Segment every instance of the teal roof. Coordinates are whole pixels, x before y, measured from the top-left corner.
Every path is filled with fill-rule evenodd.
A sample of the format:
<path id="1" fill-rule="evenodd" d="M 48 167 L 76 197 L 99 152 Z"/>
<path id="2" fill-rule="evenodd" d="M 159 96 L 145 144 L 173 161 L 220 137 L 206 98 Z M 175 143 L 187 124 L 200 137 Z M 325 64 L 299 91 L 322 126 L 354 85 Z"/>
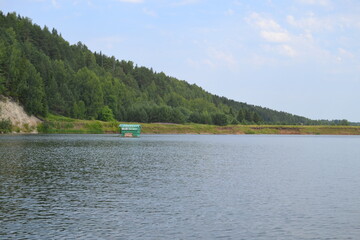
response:
<path id="1" fill-rule="evenodd" d="M 119 127 L 122 128 L 141 128 L 141 125 L 137 124 L 120 124 Z"/>

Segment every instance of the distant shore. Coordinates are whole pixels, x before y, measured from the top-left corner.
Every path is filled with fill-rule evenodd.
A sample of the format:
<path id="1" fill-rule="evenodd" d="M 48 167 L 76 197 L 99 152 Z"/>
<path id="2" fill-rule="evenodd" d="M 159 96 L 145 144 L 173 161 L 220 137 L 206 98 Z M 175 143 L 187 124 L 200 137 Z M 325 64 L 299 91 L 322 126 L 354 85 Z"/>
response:
<path id="1" fill-rule="evenodd" d="M 238 134 L 274 134 L 297 135 L 360 135 L 360 126 L 313 126 L 291 125 L 233 125 L 221 126 L 201 124 L 180 124 L 158 123 L 135 123 L 142 125 L 142 134 Z M 105 122 L 94 120 L 80 120 L 63 117 L 53 117 L 55 116 L 49 118 L 38 126 L 39 133 L 82 134 L 80 133 L 109 134 L 119 133 L 119 129 L 118 126 L 121 122 Z"/>

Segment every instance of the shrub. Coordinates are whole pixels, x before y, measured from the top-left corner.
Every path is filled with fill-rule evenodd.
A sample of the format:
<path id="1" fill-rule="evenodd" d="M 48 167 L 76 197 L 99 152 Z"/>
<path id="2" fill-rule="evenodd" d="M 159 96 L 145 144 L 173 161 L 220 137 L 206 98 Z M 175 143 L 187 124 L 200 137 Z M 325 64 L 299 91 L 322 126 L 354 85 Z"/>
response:
<path id="1" fill-rule="evenodd" d="M 37 128 L 38 132 L 41 133 L 48 133 L 50 128 L 50 123 L 48 122 L 42 122 L 44 123 L 40 123 Z"/>
<path id="2" fill-rule="evenodd" d="M 103 131 L 101 123 L 97 121 L 95 121 L 93 122 L 87 123 L 85 126 L 86 130 L 87 128 L 89 132 L 92 133 L 103 133 Z"/>
<path id="3" fill-rule="evenodd" d="M 104 106 L 101 110 L 98 117 L 99 119 L 100 120 L 109 122 L 107 121 L 114 121 L 114 115 L 112 109 L 111 110 L 108 106 Z"/>
<path id="4" fill-rule="evenodd" d="M 10 133 L 12 130 L 13 126 L 10 120 L 9 119 L 5 120 L 3 119 L 1 120 L 0 121 L 0 133 Z"/>
<path id="5" fill-rule="evenodd" d="M 228 124 L 228 120 L 226 115 L 221 113 L 215 113 L 217 114 L 213 114 L 212 117 L 213 122 L 215 125 L 224 126 Z"/>

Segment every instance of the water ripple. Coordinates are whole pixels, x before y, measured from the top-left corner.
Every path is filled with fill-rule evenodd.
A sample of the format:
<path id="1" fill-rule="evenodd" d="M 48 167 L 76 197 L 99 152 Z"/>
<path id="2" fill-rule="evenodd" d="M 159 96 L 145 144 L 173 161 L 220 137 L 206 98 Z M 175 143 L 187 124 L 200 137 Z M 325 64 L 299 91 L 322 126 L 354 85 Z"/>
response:
<path id="1" fill-rule="evenodd" d="M 0 136 L 0 239 L 357 239 L 360 234 L 360 212 L 358 207 L 360 182 L 359 137 L 333 136 L 243 136 L 147 135 L 134 139 L 124 139 L 114 135 L 33 135 L 29 136 Z"/>

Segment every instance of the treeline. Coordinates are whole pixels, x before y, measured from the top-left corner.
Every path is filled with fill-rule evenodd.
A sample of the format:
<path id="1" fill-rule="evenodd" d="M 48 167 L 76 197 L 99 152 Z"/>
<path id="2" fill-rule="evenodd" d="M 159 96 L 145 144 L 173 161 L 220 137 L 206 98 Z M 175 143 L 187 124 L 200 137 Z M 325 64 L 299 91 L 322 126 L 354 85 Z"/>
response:
<path id="1" fill-rule="evenodd" d="M 14 13 L 4 14 L 0 12 L 0 94 L 14 98 L 22 104 L 28 113 L 43 117 L 50 113 L 81 119 L 97 119 L 107 121 L 117 120 L 121 121 L 185 123 L 189 122 L 222 125 L 233 124 L 317 124 L 313 120 L 283 112 L 276 111 L 235 101 L 208 93 L 198 86 L 154 71 L 145 67 L 140 67 L 129 61 L 119 60 L 100 53 L 93 53 L 81 42 L 71 46 L 55 29 L 50 30 L 46 26 L 42 28 L 32 23 L 31 19 L 19 16 Z M 322 124 L 332 124 L 328 120 Z"/>

